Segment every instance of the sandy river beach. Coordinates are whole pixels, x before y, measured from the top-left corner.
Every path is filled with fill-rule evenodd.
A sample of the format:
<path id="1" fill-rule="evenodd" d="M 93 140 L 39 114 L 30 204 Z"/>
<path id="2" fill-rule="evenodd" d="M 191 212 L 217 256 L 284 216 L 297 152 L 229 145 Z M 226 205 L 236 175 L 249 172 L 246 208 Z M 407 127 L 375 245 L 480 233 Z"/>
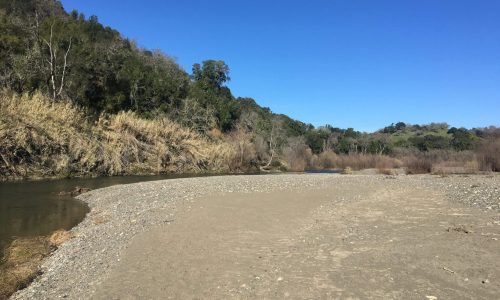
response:
<path id="1" fill-rule="evenodd" d="M 114 186 L 89 192 L 79 196 L 91 209 L 85 220 L 72 230 L 75 236 L 44 261 L 41 275 L 27 288 L 16 293 L 12 299 L 145 299 L 348 299 L 498 299 L 500 292 L 500 175 L 449 176 L 445 177 L 427 175 L 409 176 L 315 174 L 283 174 L 279 175 L 246 175 L 175 179 Z"/>

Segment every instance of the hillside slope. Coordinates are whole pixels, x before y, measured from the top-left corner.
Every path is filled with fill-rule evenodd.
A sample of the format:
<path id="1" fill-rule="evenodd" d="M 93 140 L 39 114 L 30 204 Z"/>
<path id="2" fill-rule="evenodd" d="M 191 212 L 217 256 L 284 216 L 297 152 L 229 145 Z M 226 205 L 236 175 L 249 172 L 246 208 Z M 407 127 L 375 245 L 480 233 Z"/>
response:
<path id="1" fill-rule="evenodd" d="M 227 143 L 220 141 L 211 141 L 195 132 L 166 119 L 147 120 L 139 118 L 133 112 L 124 112 L 106 117 L 102 117 L 94 123 L 89 122 L 83 111 L 77 107 L 67 102 L 54 102 L 40 94 L 20 97 L 3 93 L 0 98 L 0 179 L 83 176 L 172 173 L 226 172 L 231 171 L 228 163 L 235 154 L 234 149 Z"/>

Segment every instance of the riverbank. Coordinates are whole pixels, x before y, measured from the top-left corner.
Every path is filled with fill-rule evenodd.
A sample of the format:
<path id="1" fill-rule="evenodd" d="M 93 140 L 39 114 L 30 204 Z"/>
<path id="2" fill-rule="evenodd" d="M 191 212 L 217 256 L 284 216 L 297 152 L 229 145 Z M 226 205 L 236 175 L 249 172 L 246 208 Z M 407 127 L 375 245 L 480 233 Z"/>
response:
<path id="1" fill-rule="evenodd" d="M 50 236 L 59 229 L 68 230 L 82 221 L 89 210 L 84 202 L 74 199 L 75 194 L 79 194 L 89 189 L 97 189 L 119 184 L 127 184 L 140 182 L 180 178 L 201 177 L 196 174 L 178 174 L 174 175 L 138 176 L 123 176 L 91 178 L 14 182 L 4 182 L 0 184 L 0 300 L 14 292 L 20 287 L 26 286 L 38 272 L 40 262 L 56 248 L 50 241 Z M 215 174 L 206 174 L 203 176 L 215 176 Z"/>
<path id="2" fill-rule="evenodd" d="M 134 266 L 126 267 L 141 249 L 154 251 L 142 258 L 153 265 L 161 260 L 170 261 L 167 254 L 176 254 L 180 261 L 187 258 L 174 251 L 184 248 L 188 252 L 204 258 L 204 253 L 188 230 L 182 231 L 182 226 L 194 225 L 198 218 L 205 226 L 198 238 L 208 243 L 206 238 L 212 236 L 216 241 L 224 236 L 224 232 L 235 230 L 235 242 L 245 238 L 250 244 L 226 244 L 233 247 L 212 252 L 213 257 L 228 255 L 238 247 L 248 255 L 259 254 L 248 247 L 255 238 L 277 226 L 281 229 L 261 242 L 272 248 L 281 249 L 274 238 L 282 237 L 294 242 L 286 247 L 299 247 L 296 233 L 314 241 L 314 236 L 327 236 L 340 239 L 328 242 L 338 248 L 345 243 L 341 236 L 353 237 L 358 242 L 368 237 L 359 230 L 365 227 L 363 215 L 369 212 L 361 208 L 369 207 L 378 212 L 369 218 L 379 221 L 401 215 L 401 222 L 411 220 L 416 231 L 404 232 L 396 221 L 387 229 L 400 238 L 407 236 L 414 240 L 404 241 L 416 246 L 431 242 L 440 245 L 438 252 L 443 251 L 453 239 L 453 246 L 472 254 L 467 257 L 448 258 L 445 267 L 453 270 L 455 285 L 449 280 L 445 281 L 449 295 L 468 295 L 458 288 L 458 271 L 468 272 L 474 268 L 478 272 L 467 275 L 471 285 L 471 292 L 484 287 L 476 282 L 482 275 L 489 282 L 487 288 L 478 292 L 487 296 L 500 291 L 498 283 L 500 254 L 490 251 L 491 247 L 498 247 L 499 224 L 500 198 L 500 181 L 498 175 L 484 176 L 407 176 L 308 174 L 294 175 L 278 175 L 213 177 L 168 180 L 109 187 L 84 194 L 79 197 L 92 208 L 86 219 L 71 231 L 75 236 L 44 262 L 41 275 L 26 289 L 14 294 L 13 299 L 45 299 L 61 297 L 80 298 L 117 296 L 113 283 L 133 275 Z M 272 285 L 270 275 L 260 275 L 264 283 L 227 281 L 225 286 L 211 294 L 221 296 L 271 296 L 273 291 L 301 297 L 291 284 L 289 292 L 273 285 L 278 282 L 294 283 L 293 278 L 273 270 L 275 277 Z M 134 292 L 138 297 L 161 291 L 161 284 L 153 279 L 165 273 L 148 273 L 149 269 L 139 270 L 143 278 L 159 285 L 141 285 L 139 279 L 131 291 L 123 288 L 122 292 Z M 290 267 L 298 265 L 279 252 L 266 258 L 281 260 L 268 262 L 282 269 L 287 261 Z M 420 274 L 424 283 L 428 276 L 452 276 L 437 265 L 427 274 Z M 325 286 L 317 290 L 320 297 L 328 291 L 345 290 L 345 297 L 351 292 L 347 286 L 337 288 Z M 300 248 L 297 254 L 314 262 L 313 248 Z M 221 284 L 215 276 L 208 276 L 213 282 L 201 282 L 199 293 L 211 284 Z M 330 266 L 333 273 L 339 276 L 348 271 L 338 264 Z M 170 295 L 183 295 L 181 286 L 172 285 L 169 290 Z M 371 247 L 386 245 L 375 232 Z M 474 234 L 449 236 L 458 232 L 462 225 Z M 331 249 L 325 255 L 339 255 L 336 259 L 341 262 L 340 250 Z M 435 230 L 436 238 L 424 238 L 418 231 L 431 235 L 428 230 Z M 300 281 L 297 287 L 311 288 L 311 282 Z M 231 210 L 235 215 L 227 214 L 227 204 L 239 203 Z M 425 227 L 425 215 L 433 219 L 428 221 L 438 227 Z M 395 247 L 395 255 L 402 255 L 406 249 Z M 363 254 L 368 258 L 376 252 L 376 248 Z M 169 232 L 176 234 L 176 240 L 169 240 Z M 408 261 L 403 263 L 402 273 L 410 265 Z M 269 224 L 269 227 L 256 227 L 255 223 Z M 217 206 L 219 199 L 225 199 L 225 205 Z M 396 261 L 386 261 L 384 267 L 388 267 Z M 442 235 L 449 237 L 443 242 L 438 242 Z M 320 231 L 307 234 L 307 228 Z M 206 275 L 204 270 L 199 269 L 197 274 Z M 416 266 L 422 263 L 414 256 Z M 176 271 L 182 271 L 182 265 L 178 265 Z M 185 277 L 187 281 L 200 277 Z M 232 270 L 241 275 L 242 269 Z M 481 258 L 473 253 L 482 252 Z M 382 285 L 383 290 L 392 288 Z M 254 228 L 257 235 L 250 234 Z M 204 206 L 210 214 L 204 213 Z M 344 215 L 336 215 L 341 210 Z"/>
<path id="3" fill-rule="evenodd" d="M 149 181 L 209 176 L 220 176 L 220 174 L 172 174 L 170 175 L 130 176 L 121 176 L 90 178 L 79 178 L 52 180 L 8 182 L 0 182 L 0 267 L 2 263 L 3 250 L 15 239 L 48 236 L 58 229 L 68 230 L 82 221 L 89 210 L 84 202 L 74 199 L 74 196 L 83 192 L 119 184 L 126 184 Z"/>
<path id="4" fill-rule="evenodd" d="M 181 173 L 226 172 L 235 171 L 230 164 L 237 152 L 229 143 L 219 139 L 211 139 L 165 118 L 144 119 L 131 112 L 122 112 L 112 115 L 103 115 L 93 120 L 84 109 L 67 101 L 54 101 L 38 93 L 20 96 L 6 91 L 0 91 L 0 181 L 26 179 L 82 177 L 124 175 Z"/>

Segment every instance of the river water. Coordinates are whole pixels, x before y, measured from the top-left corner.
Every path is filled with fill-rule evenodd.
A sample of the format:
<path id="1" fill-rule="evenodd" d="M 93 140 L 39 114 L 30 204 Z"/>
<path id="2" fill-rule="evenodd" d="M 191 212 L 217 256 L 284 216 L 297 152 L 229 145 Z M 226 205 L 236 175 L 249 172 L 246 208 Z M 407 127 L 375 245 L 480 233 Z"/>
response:
<path id="1" fill-rule="evenodd" d="M 60 192 L 67 192 L 79 187 L 94 189 L 106 187 L 114 185 L 157 180 L 200 176 L 201 175 L 177 175 L 139 176 L 113 177 L 105 177 L 81 179 L 71 179 L 36 181 L 10 182 L 0 182 L 0 260 L 3 256 L 4 250 L 12 240 L 18 237 L 31 237 L 47 235 L 59 229 L 69 229 L 81 222 L 90 209 L 86 204 L 68 195 L 60 195 Z"/>

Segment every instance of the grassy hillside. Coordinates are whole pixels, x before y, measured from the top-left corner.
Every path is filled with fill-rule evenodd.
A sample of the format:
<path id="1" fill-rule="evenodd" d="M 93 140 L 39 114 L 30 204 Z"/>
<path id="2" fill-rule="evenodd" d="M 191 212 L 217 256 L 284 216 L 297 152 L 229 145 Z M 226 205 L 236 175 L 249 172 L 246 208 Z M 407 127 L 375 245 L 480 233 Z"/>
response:
<path id="1" fill-rule="evenodd" d="M 96 121 L 90 121 L 83 110 L 68 102 L 53 102 L 48 98 L 39 93 L 29 96 L 25 95 L 21 97 L 4 92 L 0 96 L 0 179 L 50 177 L 114 175 L 176 172 L 225 172 L 232 171 L 228 164 L 236 153 L 231 145 L 222 141 L 211 141 L 207 138 L 164 118 L 145 120 L 130 112 L 123 112 L 113 115 L 103 116 Z"/>

